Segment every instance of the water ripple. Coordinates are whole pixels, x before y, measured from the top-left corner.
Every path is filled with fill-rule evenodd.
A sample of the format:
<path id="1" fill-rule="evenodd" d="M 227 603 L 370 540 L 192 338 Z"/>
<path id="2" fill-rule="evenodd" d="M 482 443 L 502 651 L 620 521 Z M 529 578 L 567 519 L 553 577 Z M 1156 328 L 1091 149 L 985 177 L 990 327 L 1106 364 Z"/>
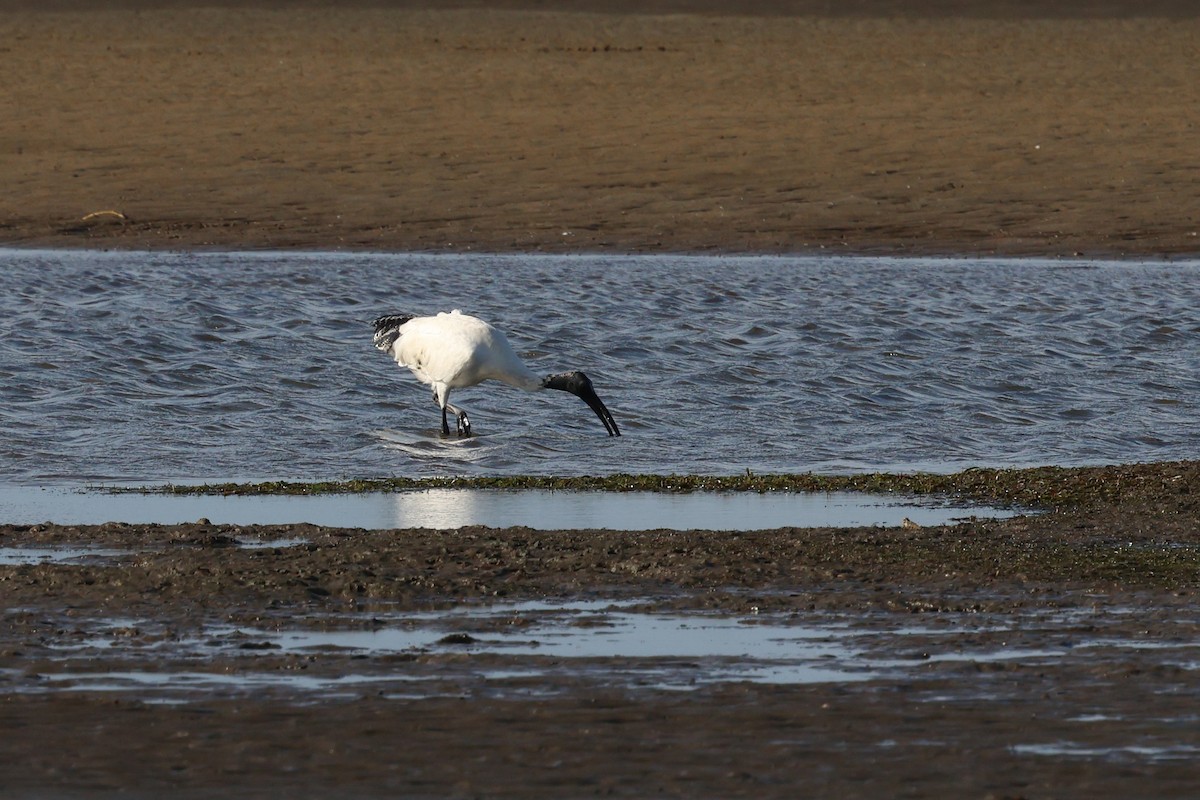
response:
<path id="1" fill-rule="evenodd" d="M 294 478 L 452 474 L 573 474 L 961 468 L 972 465 L 1074 464 L 1191 458 L 1199 451 L 1200 262 L 1112 263 L 953 259 L 489 256 L 65 252 L 0 250 L 6 282 L 0 313 L 0 481 L 26 483 Z M 429 312 L 458 307 L 494 321 L 537 371 L 588 370 L 626 435 L 609 440 L 588 410 L 567 396 L 525 395 L 501 384 L 460 391 L 455 398 L 471 411 L 478 437 L 443 440 L 428 392 L 371 347 L 369 320 L 383 311 Z"/>

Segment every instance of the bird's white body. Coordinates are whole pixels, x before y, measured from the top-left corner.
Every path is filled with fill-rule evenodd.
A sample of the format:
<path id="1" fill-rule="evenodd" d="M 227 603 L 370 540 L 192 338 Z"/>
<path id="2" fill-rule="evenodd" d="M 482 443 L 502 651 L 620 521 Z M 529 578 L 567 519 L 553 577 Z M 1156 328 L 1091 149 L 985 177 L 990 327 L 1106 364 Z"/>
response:
<path id="1" fill-rule="evenodd" d="M 522 363 L 503 333 L 484 321 L 456 310 L 431 316 L 411 319 L 401 327 L 401 333 L 392 346 L 391 353 L 397 363 L 411 370 L 416 378 L 434 389 L 439 405 L 444 405 L 450 389 L 471 386 L 489 379 L 499 380 L 528 391 L 543 389 L 542 380 Z"/>
<path id="2" fill-rule="evenodd" d="M 571 392 L 588 404 L 601 420 L 610 436 L 621 435 L 615 421 L 595 392 L 590 380 L 582 372 L 574 371 L 540 377 L 523 364 L 504 334 L 485 321 L 455 310 L 430 316 L 387 315 L 373 321 L 375 346 L 393 357 L 397 363 L 409 369 L 416 378 L 433 389 L 434 400 L 441 409 L 443 433 L 448 434 L 447 411 L 455 415 L 460 434 L 470 435 L 470 422 L 465 411 L 448 403 L 451 389 L 472 386 L 487 380 L 498 380 L 526 391 L 553 389 Z"/>

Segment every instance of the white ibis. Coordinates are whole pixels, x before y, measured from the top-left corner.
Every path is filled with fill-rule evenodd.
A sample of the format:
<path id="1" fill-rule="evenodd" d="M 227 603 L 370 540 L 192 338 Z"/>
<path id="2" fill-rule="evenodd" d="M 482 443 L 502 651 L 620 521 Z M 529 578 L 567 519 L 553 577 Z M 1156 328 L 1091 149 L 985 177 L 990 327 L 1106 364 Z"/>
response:
<path id="1" fill-rule="evenodd" d="M 431 316 L 391 315 L 381 316 L 373 321 L 375 347 L 393 357 L 399 365 L 409 368 L 420 381 L 432 387 L 434 399 L 442 411 L 442 432 L 448 436 L 447 410 L 455 415 L 458 435 L 470 435 L 471 424 L 465 411 L 449 403 L 451 389 L 472 386 L 489 379 L 499 380 L 527 391 L 550 389 L 567 391 L 581 398 L 598 416 L 610 436 L 620 436 L 616 422 L 597 395 L 589 378 L 580 371 L 557 373 L 544 378 L 538 376 L 522 363 L 503 333 L 484 321 L 456 310 Z"/>

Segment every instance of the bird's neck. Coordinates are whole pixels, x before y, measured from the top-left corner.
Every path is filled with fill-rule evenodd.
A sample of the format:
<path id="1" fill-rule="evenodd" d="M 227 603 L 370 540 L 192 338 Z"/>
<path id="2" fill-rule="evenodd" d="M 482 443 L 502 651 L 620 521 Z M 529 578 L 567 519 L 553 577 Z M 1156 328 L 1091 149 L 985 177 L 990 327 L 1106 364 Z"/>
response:
<path id="1" fill-rule="evenodd" d="M 537 391 L 545 388 L 545 379 L 522 365 L 517 368 L 507 370 L 504 374 L 496 376 L 499 380 L 526 391 Z"/>

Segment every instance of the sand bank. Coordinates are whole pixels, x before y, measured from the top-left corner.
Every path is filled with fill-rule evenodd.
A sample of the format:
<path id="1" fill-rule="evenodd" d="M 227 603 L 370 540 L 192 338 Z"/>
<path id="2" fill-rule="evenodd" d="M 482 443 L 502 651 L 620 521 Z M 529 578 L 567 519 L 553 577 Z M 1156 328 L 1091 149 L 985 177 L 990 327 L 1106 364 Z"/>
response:
<path id="1" fill-rule="evenodd" d="M 607 13 L 631 6 L 599 2 L 539 4 L 340 3 L 332 6 L 278 3 L 201 7 L 189 2 L 57 3 L 38 11 L 21 2 L 0 18 L 0 69 L 6 74 L 5 111 L 0 117 L 0 242 L 19 245 L 529 251 L 849 251 L 1087 254 L 1174 254 L 1200 252 L 1196 149 L 1200 87 L 1195 64 L 1200 22 L 1185 3 L 1140 4 L 1138 17 L 1103 2 L 1058 3 L 1052 16 L 1031 3 L 972 4 L 952 14 L 945 3 L 762 3 L 666 2 L 638 6 L 656 13 Z"/>

